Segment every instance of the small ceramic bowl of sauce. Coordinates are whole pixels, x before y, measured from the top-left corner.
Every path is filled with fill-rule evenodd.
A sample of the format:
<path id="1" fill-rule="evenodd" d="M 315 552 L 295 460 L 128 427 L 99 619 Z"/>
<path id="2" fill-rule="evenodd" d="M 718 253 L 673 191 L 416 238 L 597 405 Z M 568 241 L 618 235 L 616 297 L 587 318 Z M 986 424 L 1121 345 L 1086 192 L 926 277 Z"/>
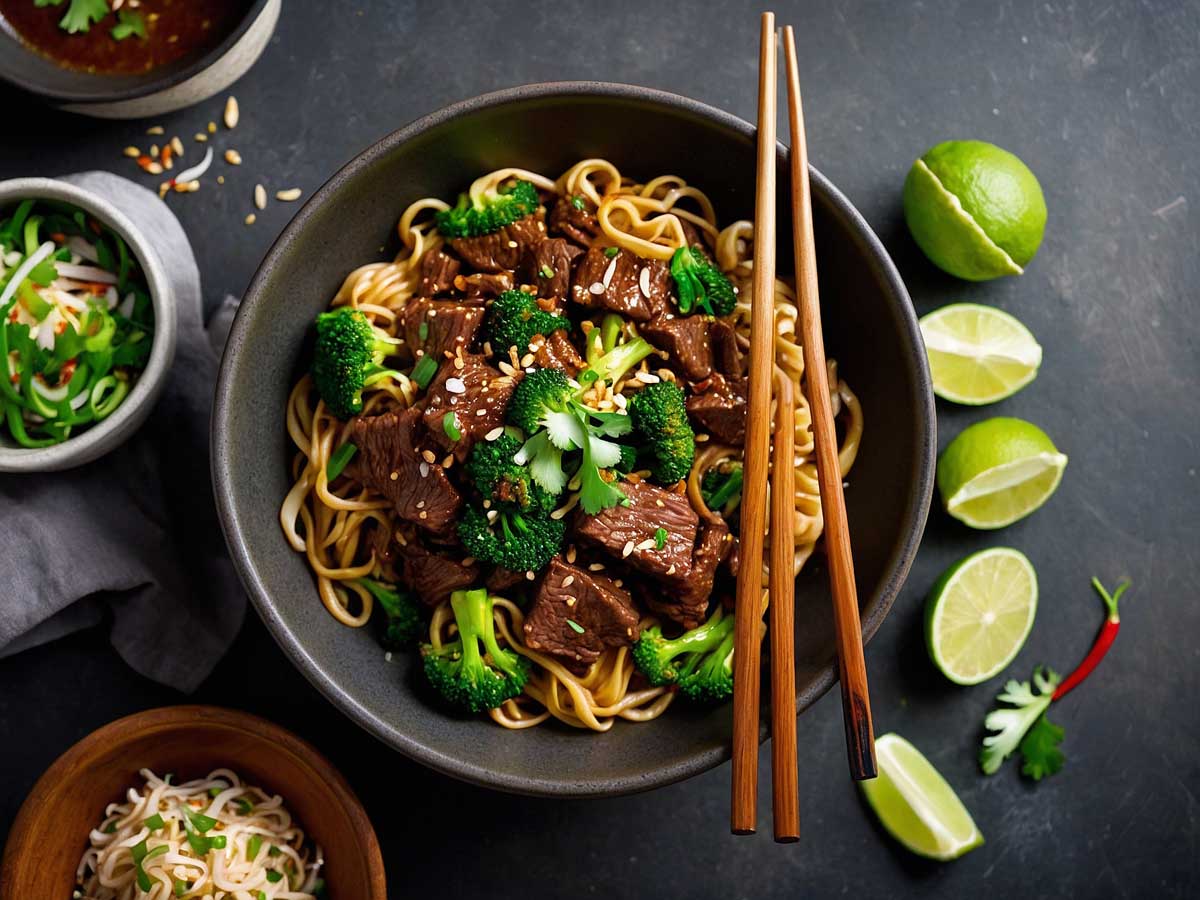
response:
<path id="1" fill-rule="evenodd" d="M 154 116 L 193 105 L 225 89 L 253 65 L 271 37 L 280 13 L 281 0 L 60 0 L 39 3 L 34 0 L 0 0 L 0 78 L 63 109 L 104 118 L 136 118 Z"/>

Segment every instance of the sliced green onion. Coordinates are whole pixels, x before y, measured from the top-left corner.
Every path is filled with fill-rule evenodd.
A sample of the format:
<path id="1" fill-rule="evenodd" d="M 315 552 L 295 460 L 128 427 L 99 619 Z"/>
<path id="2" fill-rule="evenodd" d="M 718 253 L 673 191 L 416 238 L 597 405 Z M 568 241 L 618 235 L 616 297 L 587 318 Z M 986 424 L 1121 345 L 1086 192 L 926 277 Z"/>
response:
<path id="1" fill-rule="evenodd" d="M 606 258 L 611 259 L 615 257 L 619 252 L 619 248 L 615 246 L 611 246 L 605 248 L 603 252 Z"/>
<path id="2" fill-rule="evenodd" d="M 253 861 L 257 856 L 262 844 L 262 837 L 258 834 L 252 834 L 248 840 L 246 849 L 248 860 Z"/>
<path id="3" fill-rule="evenodd" d="M 458 441 L 462 439 L 462 434 L 458 424 L 457 415 L 453 410 L 443 415 L 442 422 L 444 433 L 453 441 Z"/>
<path id="4" fill-rule="evenodd" d="M 576 632 L 580 634 L 586 633 L 584 627 L 580 625 L 573 620 L 569 618 L 565 620 L 570 627 Z"/>
<path id="5" fill-rule="evenodd" d="M 187 819 L 195 830 L 202 834 L 214 828 L 217 823 L 216 819 L 207 815 L 195 812 L 185 806 L 183 810 Z"/>
<path id="6" fill-rule="evenodd" d="M 266 871 L 266 879 L 271 883 L 277 883 L 283 879 L 283 873 L 273 870 Z"/>
<path id="7" fill-rule="evenodd" d="M 117 823 L 115 819 L 107 824 L 103 830 L 104 833 L 109 834 L 114 834 L 117 830 Z"/>
<path id="8" fill-rule="evenodd" d="M 662 550 L 666 543 L 668 535 L 667 529 L 659 527 L 654 534 L 655 546 L 657 550 Z"/>
<path id="9" fill-rule="evenodd" d="M 280 855 L 282 851 L 275 845 L 273 844 L 268 847 L 268 855 L 271 857 L 276 857 Z"/>
<path id="10" fill-rule="evenodd" d="M 205 839 L 211 849 L 225 849 L 227 842 L 226 836 L 222 835 L 218 835 Z"/>
<path id="11" fill-rule="evenodd" d="M 585 202 L 583 197 L 579 195 L 576 195 L 571 198 L 571 203 L 574 208 L 578 210 L 585 210 L 586 208 Z"/>
<path id="12" fill-rule="evenodd" d="M 547 279 L 554 277 L 555 273 L 553 269 L 548 265 L 543 265 L 540 270 L 541 276 Z"/>
<path id="13" fill-rule="evenodd" d="M 419 323 L 418 330 L 418 339 L 423 342 L 427 339 L 429 332 L 429 326 L 427 320 L 423 320 Z"/>
<path id="14" fill-rule="evenodd" d="M 160 814 L 157 813 L 143 820 L 143 826 L 152 831 L 155 831 L 164 827 L 165 822 Z"/>
<path id="15" fill-rule="evenodd" d="M 136 879 L 139 887 L 142 891 L 150 891 L 154 884 L 144 869 L 144 863 L 148 860 L 168 852 L 169 846 L 164 844 L 148 850 L 145 839 L 130 848 L 131 854 L 135 864 Z"/>
<path id="16" fill-rule="evenodd" d="M 357 451 L 357 446 L 351 442 L 346 442 L 335 450 L 328 461 L 326 470 L 327 480 L 333 482 L 344 470 Z"/>
<path id="17" fill-rule="evenodd" d="M 191 887 L 191 883 L 180 879 L 176 879 L 174 882 L 173 891 L 176 897 L 183 897 Z"/>
<path id="18" fill-rule="evenodd" d="M 431 355 L 427 354 L 421 357 L 412 370 L 409 378 L 418 385 L 421 389 L 425 389 L 431 381 L 436 373 L 438 367 L 436 362 Z"/>
<path id="19" fill-rule="evenodd" d="M 244 797 L 238 797 L 235 801 L 240 813 L 244 815 L 249 814 L 254 808 L 254 804 Z M 276 848 L 272 847 L 273 851 Z"/>

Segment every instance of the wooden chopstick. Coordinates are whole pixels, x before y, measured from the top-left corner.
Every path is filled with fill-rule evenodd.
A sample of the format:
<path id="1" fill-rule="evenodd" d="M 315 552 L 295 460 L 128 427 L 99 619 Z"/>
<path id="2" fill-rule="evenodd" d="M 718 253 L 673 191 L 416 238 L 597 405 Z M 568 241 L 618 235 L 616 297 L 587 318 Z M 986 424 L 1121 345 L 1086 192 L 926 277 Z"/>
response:
<path id="1" fill-rule="evenodd" d="M 855 579 L 836 434 L 823 344 L 806 143 L 794 33 L 790 25 L 784 29 L 784 40 L 790 125 L 793 232 L 797 291 L 808 398 L 811 410 L 826 547 L 832 589 L 846 742 L 852 778 L 860 780 L 876 777 L 874 739 Z"/>
<path id="2" fill-rule="evenodd" d="M 794 631 L 795 553 L 794 445 L 795 403 L 793 382 L 781 372 L 776 379 L 775 403 L 776 407 L 771 475 L 770 532 L 770 623 L 772 730 L 772 777 L 774 838 L 778 843 L 799 841 L 799 813 Z"/>
<path id="3" fill-rule="evenodd" d="M 731 831 L 736 834 L 752 834 L 756 829 L 756 813 L 759 716 L 762 568 L 769 452 L 769 407 L 774 355 L 773 297 L 775 274 L 776 129 L 776 41 L 774 15 L 767 11 L 761 17 L 757 168 L 748 403 L 740 525 L 740 560 L 736 587 Z"/>

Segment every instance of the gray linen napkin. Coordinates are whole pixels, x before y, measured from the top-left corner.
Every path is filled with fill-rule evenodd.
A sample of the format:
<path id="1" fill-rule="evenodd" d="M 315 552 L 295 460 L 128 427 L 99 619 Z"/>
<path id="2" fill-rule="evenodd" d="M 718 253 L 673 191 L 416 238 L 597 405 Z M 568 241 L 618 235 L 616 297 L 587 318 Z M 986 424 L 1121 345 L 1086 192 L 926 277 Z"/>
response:
<path id="1" fill-rule="evenodd" d="M 234 639 L 243 621 L 246 600 L 228 559 L 215 512 L 210 480 L 208 442 L 212 395 L 226 321 L 217 344 L 204 330 L 199 272 L 189 242 L 177 218 L 153 192 L 109 172 L 88 172 L 62 178 L 104 196 L 138 224 L 159 256 L 172 285 L 178 310 L 178 349 L 167 386 L 146 423 L 126 444 L 99 460 L 78 469 L 51 474 L 0 476 L 0 657 L 99 623 L 111 614 L 111 642 L 128 664 L 147 677 L 189 692 L 204 679 Z"/>

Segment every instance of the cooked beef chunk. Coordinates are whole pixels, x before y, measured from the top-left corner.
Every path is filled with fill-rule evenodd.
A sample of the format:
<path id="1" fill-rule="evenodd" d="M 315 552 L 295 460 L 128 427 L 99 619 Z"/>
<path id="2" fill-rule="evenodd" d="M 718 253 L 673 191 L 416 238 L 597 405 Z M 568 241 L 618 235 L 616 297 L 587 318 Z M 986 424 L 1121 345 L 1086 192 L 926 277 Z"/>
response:
<path id="1" fill-rule="evenodd" d="M 520 284 L 536 285 L 538 297 L 566 300 L 571 280 L 571 265 L 574 259 L 584 251 L 564 238 L 549 238 L 527 248 L 522 257 L 517 273 Z"/>
<path id="2" fill-rule="evenodd" d="M 700 315 L 677 317 L 667 314 L 640 328 L 638 333 L 652 344 L 671 355 L 666 365 L 671 366 L 690 381 L 698 381 L 708 377 L 712 370 L 713 356 L 710 338 L 710 327 L 712 320 L 708 317 Z"/>
<path id="3" fill-rule="evenodd" d="M 454 286 L 465 294 L 464 302 L 471 304 L 480 303 L 497 296 L 501 293 L 514 287 L 514 279 L 509 271 L 494 273 L 478 273 L 466 276 L 459 275 L 455 280 Z"/>
<path id="4" fill-rule="evenodd" d="M 704 523 L 690 561 L 690 568 L 685 576 L 675 575 L 667 583 L 668 590 L 647 596 L 647 603 L 653 611 L 671 618 L 685 629 L 695 628 L 705 620 L 717 567 L 728 554 L 732 545 L 732 536 L 727 524 L 717 516 Z"/>
<path id="5" fill-rule="evenodd" d="M 450 290 L 461 267 L 461 261 L 438 249 L 426 254 L 421 261 L 421 296 L 429 298 Z"/>
<path id="6" fill-rule="evenodd" d="M 351 441 L 359 448 L 352 465 L 351 475 L 368 488 L 389 500 L 400 517 L 432 533 L 447 534 L 452 527 L 462 503 L 461 496 L 447 478 L 441 466 L 422 459 L 417 443 L 421 412 L 416 408 L 376 416 L 356 418 L 351 424 Z"/>
<path id="7" fill-rule="evenodd" d="M 431 439 L 437 445 L 452 452 L 460 463 L 465 460 L 475 442 L 504 422 L 504 415 L 515 386 L 514 380 L 491 367 L 481 355 L 464 354 L 461 368 L 457 367 L 458 358 L 446 359 L 441 365 L 433 382 L 429 385 L 423 418 Z M 454 424 L 461 436 L 455 440 L 448 432 L 443 419 L 452 413 L 455 417 Z"/>
<path id="8" fill-rule="evenodd" d="M 573 198 L 565 196 L 559 198 L 550 209 L 547 222 L 549 233 L 557 235 L 561 234 L 586 249 L 600 233 L 599 222 L 589 201 L 580 197 L 577 205 Z"/>
<path id="9" fill-rule="evenodd" d="M 472 238 L 453 238 L 449 242 L 454 251 L 476 271 L 487 272 L 498 272 L 515 269 L 525 248 L 543 240 L 546 235 L 546 227 L 543 218 L 543 212 L 539 212 L 523 217 L 491 234 Z"/>
<path id="10" fill-rule="evenodd" d="M 533 341 L 530 348 L 534 355 L 534 365 L 541 368 L 561 368 L 570 377 L 575 377 L 584 366 L 584 362 L 565 330 L 556 330 L 542 340 Z"/>
<path id="11" fill-rule="evenodd" d="M 524 572 L 517 572 L 501 567 L 496 567 L 488 575 L 484 585 L 493 593 L 504 593 L 521 583 L 527 580 Z"/>
<path id="12" fill-rule="evenodd" d="M 474 565 L 464 565 L 459 556 L 432 552 L 414 539 L 399 547 L 402 565 L 401 579 L 407 587 L 415 593 L 420 601 L 431 608 L 448 599 L 453 591 L 469 588 L 477 582 L 479 575 L 478 567 Z"/>
<path id="13" fill-rule="evenodd" d="M 377 559 L 383 562 L 387 562 L 394 558 L 396 547 L 391 530 L 375 519 L 370 519 L 364 524 L 366 543 Z"/>
<path id="14" fill-rule="evenodd" d="M 694 386 L 693 392 L 686 400 L 687 412 L 698 427 L 712 434 L 721 442 L 735 446 L 743 445 L 745 438 L 745 426 L 747 410 L 745 379 L 728 379 L 718 373 L 714 375 Z"/>
<path id="15" fill-rule="evenodd" d="M 597 547 L 633 568 L 659 579 L 668 579 L 689 570 L 699 521 L 686 496 L 668 491 L 647 482 L 624 481 L 619 485 L 629 500 L 629 506 L 618 505 L 589 516 L 580 508 L 575 515 L 573 527 L 581 543 Z M 662 550 L 656 548 L 655 534 L 661 528 L 667 532 Z"/>
<path id="16" fill-rule="evenodd" d="M 606 648 L 631 645 L 638 637 L 639 616 L 634 607 L 629 593 L 605 575 L 589 571 L 567 563 L 557 555 L 548 564 L 524 625 L 525 643 L 530 648 L 581 662 L 593 662 Z"/>
<path id="17" fill-rule="evenodd" d="M 611 310 L 639 322 L 647 322 L 666 311 L 668 304 L 670 275 L 668 265 L 661 260 L 643 259 L 629 251 L 622 249 L 611 257 L 606 254 L 604 248 L 589 249 L 577 262 L 572 281 L 571 300 L 584 307 L 600 307 Z"/>
<path id="18" fill-rule="evenodd" d="M 402 313 L 402 331 L 406 345 L 416 358 L 418 349 L 432 355 L 439 364 L 446 351 L 454 352 L 460 345 L 465 350 L 469 348 L 484 318 L 485 312 L 483 306 L 469 306 L 453 302 L 423 299 L 408 302 Z"/>
<path id="19" fill-rule="evenodd" d="M 730 379 L 740 379 L 743 375 L 742 355 L 738 345 L 735 329 L 731 323 L 723 319 L 714 319 L 711 324 L 709 331 L 714 357 L 714 364 L 717 371 Z"/>

